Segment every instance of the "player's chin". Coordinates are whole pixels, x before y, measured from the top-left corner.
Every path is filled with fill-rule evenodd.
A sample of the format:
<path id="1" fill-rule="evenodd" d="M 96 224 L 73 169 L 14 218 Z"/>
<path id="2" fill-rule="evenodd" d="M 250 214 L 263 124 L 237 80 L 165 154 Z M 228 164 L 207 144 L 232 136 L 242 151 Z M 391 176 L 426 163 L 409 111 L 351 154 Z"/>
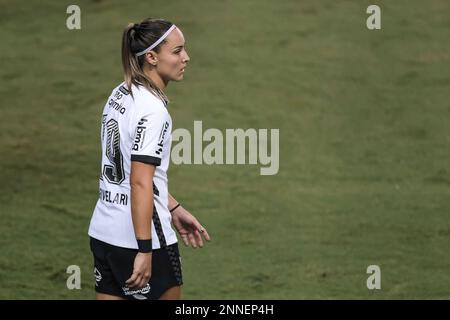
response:
<path id="1" fill-rule="evenodd" d="M 182 73 L 180 74 L 179 74 L 172 78 L 174 79 L 171 80 L 176 81 L 182 81 L 184 78 L 184 74 Z"/>

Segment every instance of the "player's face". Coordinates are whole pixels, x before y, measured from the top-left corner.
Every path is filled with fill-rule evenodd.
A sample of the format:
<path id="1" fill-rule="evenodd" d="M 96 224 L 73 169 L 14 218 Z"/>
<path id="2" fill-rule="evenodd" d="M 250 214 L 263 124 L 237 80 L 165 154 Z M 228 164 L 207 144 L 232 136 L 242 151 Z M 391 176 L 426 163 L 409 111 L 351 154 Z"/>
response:
<path id="1" fill-rule="evenodd" d="M 165 82 L 172 81 L 179 81 L 183 79 L 184 69 L 190 59 L 187 52 L 185 48 L 185 40 L 183 35 L 181 31 L 176 27 L 167 37 L 165 43 L 161 46 L 160 51 L 157 56 L 158 60 L 156 69 L 162 78 Z"/>

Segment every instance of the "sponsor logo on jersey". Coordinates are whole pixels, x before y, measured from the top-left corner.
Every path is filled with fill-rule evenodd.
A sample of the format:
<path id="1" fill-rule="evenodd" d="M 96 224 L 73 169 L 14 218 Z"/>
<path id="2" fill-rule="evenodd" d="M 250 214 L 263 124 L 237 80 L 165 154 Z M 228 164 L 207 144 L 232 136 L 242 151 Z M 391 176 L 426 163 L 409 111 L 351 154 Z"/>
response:
<path id="1" fill-rule="evenodd" d="M 128 95 L 129 93 L 129 92 L 124 86 L 120 86 L 119 89 L 123 94 Z"/>
<path id="2" fill-rule="evenodd" d="M 112 98 L 111 98 L 108 103 L 109 107 L 114 109 L 115 110 L 119 111 L 122 114 L 124 114 L 126 110 L 126 109 L 121 102 L 120 105 L 117 101 Z"/>
<path id="3" fill-rule="evenodd" d="M 136 129 L 135 138 L 132 149 L 133 151 L 137 151 L 141 148 L 144 141 L 145 135 L 145 131 L 147 128 L 145 125 L 146 122 L 148 122 L 148 120 L 144 118 L 141 118 Z"/>
<path id="4" fill-rule="evenodd" d="M 166 121 L 162 127 L 159 138 L 159 142 L 157 146 L 160 147 L 156 150 L 156 154 L 160 155 L 163 150 L 163 144 L 165 136 L 168 130 L 169 124 L 170 123 Z"/>

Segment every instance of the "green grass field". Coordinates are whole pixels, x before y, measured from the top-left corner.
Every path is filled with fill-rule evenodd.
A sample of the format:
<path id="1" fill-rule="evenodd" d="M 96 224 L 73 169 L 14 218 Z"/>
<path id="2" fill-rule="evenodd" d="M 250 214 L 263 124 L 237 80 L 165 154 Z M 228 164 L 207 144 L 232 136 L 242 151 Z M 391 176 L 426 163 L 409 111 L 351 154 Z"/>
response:
<path id="1" fill-rule="evenodd" d="M 168 93 L 174 127 L 192 129 L 194 120 L 202 120 L 204 128 L 280 128 L 280 170 L 276 176 L 261 176 L 257 165 L 172 165 L 169 171 L 170 191 L 206 225 L 213 241 L 201 250 L 183 249 L 184 299 L 450 299 L 450 197 L 450 41 L 450 4 L 447 0 L 347 1 L 252 0 L 248 1 L 76 1 L 81 9 L 81 30 L 66 29 L 68 1 L 0 1 L 1 68 L 0 147 L 0 299 L 92 299 L 95 295 L 87 228 L 97 198 L 100 163 L 100 117 L 104 103 L 113 87 L 121 81 L 120 41 L 123 26 L 148 16 L 164 17 L 176 23 L 184 31 L 191 60 L 183 82 L 169 85 Z M 367 5 L 378 4 L 382 10 L 382 30 L 371 31 L 366 28 Z M 77 264 L 82 270 L 82 290 L 66 289 L 66 267 Z M 373 264 L 381 266 L 381 290 L 366 289 L 366 267 Z"/>

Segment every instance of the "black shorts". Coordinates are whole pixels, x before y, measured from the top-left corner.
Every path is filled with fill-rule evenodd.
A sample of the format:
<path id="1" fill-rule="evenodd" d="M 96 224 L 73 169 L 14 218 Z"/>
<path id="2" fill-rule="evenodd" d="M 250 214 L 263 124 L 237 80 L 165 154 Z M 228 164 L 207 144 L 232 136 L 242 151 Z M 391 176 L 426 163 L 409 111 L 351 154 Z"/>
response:
<path id="1" fill-rule="evenodd" d="M 111 245 L 93 238 L 90 238 L 90 244 L 91 250 L 94 256 L 94 265 L 95 289 L 98 293 L 102 293 L 121 297 L 132 300 L 136 299 L 141 300 L 151 299 L 156 300 L 169 288 L 182 285 L 182 276 L 180 256 L 177 243 L 171 245 L 164 248 L 153 250 L 152 257 L 152 271 L 149 283 L 143 288 L 139 290 L 135 290 L 126 286 L 125 282 L 131 277 L 133 269 L 135 256 L 137 255 L 138 250 L 119 247 Z"/>

